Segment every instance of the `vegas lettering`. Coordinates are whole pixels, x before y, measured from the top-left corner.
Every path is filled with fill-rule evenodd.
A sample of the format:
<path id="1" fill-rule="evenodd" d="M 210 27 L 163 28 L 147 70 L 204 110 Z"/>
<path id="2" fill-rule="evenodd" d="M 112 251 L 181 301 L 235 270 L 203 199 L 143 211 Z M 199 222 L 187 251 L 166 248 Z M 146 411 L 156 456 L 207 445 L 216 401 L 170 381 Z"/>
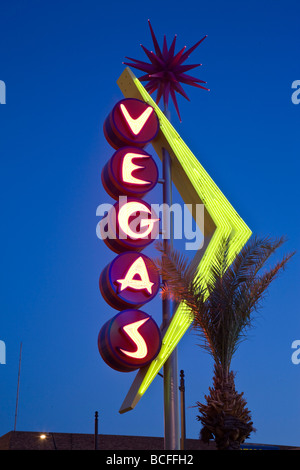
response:
<path id="1" fill-rule="evenodd" d="M 100 291 L 107 304 L 120 311 L 102 326 L 98 336 L 98 347 L 100 355 L 107 365 L 116 370 L 123 372 L 129 372 L 145 366 L 155 358 L 161 349 L 161 335 L 159 327 L 151 316 L 140 309 L 157 295 L 160 285 L 160 275 L 152 260 L 142 252 L 159 234 L 159 219 L 151 206 L 142 199 L 146 194 L 154 188 L 158 180 L 158 168 L 152 156 L 145 151 L 144 147 L 156 137 L 159 129 L 159 122 L 153 108 L 143 101 L 129 98 L 119 101 L 106 119 L 103 128 L 106 139 L 115 152 L 103 168 L 101 176 L 102 184 L 109 196 L 116 201 L 100 223 L 101 236 L 108 248 L 117 255 L 102 271 L 99 280 Z"/>

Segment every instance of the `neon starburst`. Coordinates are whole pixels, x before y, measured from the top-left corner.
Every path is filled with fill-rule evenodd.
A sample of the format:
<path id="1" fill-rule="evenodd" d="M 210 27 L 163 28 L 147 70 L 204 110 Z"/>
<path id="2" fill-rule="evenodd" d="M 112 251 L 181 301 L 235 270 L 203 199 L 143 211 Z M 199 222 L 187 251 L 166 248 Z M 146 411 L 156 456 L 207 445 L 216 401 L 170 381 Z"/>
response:
<path id="1" fill-rule="evenodd" d="M 150 95 L 157 90 L 156 101 L 157 105 L 162 97 L 165 109 L 168 109 L 169 97 L 171 96 L 180 121 L 181 118 L 177 101 L 176 94 L 177 92 L 189 101 L 190 101 L 181 84 L 181 83 L 208 90 L 209 89 L 199 84 L 207 84 L 204 81 L 184 73 L 203 64 L 199 64 L 183 65 L 190 55 L 200 44 L 208 36 L 205 36 L 188 50 L 184 46 L 180 51 L 175 54 L 175 48 L 177 35 L 176 34 L 169 49 L 165 35 L 162 49 L 160 48 L 149 19 L 148 21 L 155 51 L 150 51 L 142 45 L 141 46 L 151 63 L 149 63 L 128 57 L 125 57 L 133 63 L 124 62 L 124 64 L 132 67 L 147 73 L 138 78 L 141 81 L 149 82 L 144 86 Z"/>

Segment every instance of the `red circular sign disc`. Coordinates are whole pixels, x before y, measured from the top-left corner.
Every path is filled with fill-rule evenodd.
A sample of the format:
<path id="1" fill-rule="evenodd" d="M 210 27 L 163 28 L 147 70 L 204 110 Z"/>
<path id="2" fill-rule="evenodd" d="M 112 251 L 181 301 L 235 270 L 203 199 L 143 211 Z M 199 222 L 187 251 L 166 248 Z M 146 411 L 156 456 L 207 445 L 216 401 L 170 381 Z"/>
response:
<path id="1" fill-rule="evenodd" d="M 99 225 L 100 229 L 101 237 L 108 247 L 116 253 L 121 253 L 129 250 L 140 251 L 153 242 L 157 238 L 159 231 L 159 219 L 155 212 L 147 202 L 137 199 L 124 197 L 124 201 L 118 202 L 109 210 L 107 215 L 101 220 Z"/>
<path id="2" fill-rule="evenodd" d="M 120 148 L 124 146 L 133 145 L 137 147 L 143 147 L 155 138 L 159 129 L 159 121 L 153 107 L 144 102 L 144 101 L 133 98 L 128 98 L 120 101 L 116 104 L 104 123 L 104 135 L 111 146 L 116 149 Z"/>
<path id="3" fill-rule="evenodd" d="M 145 366 L 153 360 L 159 352 L 161 347 L 161 333 L 155 321 L 149 315 L 142 311 L 133 309 L 129 309 L 119 313 L 103 325 L 98 336 L 98 346 L 99 352 L 103 360 L 111 367 L 116 370 L 123 372 L 129 372 Z"/>
<path id="4" fill-rule="evenodd" d="M 111 197 L 117 200 L 120 195 L 142 197 L 148 192 L 154 188 L 158 180 L 158 168 L 152 156 L 143 150 L 135 147 L 124 147 L 116 151 L 104 167 L 101 176 L 103 187 Z"/>
<path id="5" fill-rule="evenodd" d="M 99 283 L 99 287 L 102 295 L 109 305 L 118 310 L 122 310 L 131 307 L 139 308 L 144 304 L 150 301 L 157 295 L 160 285 L 160 277 L 158 269 L 150 258 L 143 254 L 135 252 L 127 252 L 117 256 L 110 264 L 105 267 L 100 276 Z"/>

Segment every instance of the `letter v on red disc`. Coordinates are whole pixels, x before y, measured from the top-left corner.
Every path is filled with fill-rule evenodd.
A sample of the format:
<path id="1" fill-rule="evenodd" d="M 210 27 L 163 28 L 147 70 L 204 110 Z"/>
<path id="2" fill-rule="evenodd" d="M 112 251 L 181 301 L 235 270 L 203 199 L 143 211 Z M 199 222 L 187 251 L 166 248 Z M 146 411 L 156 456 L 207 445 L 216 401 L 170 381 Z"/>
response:
<path id="1" fill-rule="evenodd" d="M 115 105 L 112 111 L 105 120 L 104 127 L 104 133 L 107 140 L 113 148 L 117 149 L 125 146 L 132 145 L 142 148 L 156 137 L 159 129 L 159 122 L 153 107 L 143 101 L 133 98 L 128 98 L 120 101 Z"/>

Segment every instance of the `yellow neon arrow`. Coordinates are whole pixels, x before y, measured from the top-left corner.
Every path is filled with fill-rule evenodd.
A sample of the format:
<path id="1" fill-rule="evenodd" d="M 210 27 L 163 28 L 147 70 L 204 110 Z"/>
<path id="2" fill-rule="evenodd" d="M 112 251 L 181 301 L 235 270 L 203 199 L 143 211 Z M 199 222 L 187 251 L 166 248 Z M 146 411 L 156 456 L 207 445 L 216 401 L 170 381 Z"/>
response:
<path id="1" fill-rule="evenodd" d="M 231 238 L 229 258 L 230 265 L 251 235 L 251 231 L 194 155 L 130 69 L 126 68 L 120 77 L 117 83 L 126 98 L 135 98 L 143 100 L 154 108 L 160 122 L 160 131 L 152 144 L 158 156 L 162 159 L 162 149 L 167 148 L 172 160 L 172 179 L 184 202 L 194 207 L 198 204 L 204 204 L 204 226 L 200 228 L 204 236 L 204 244 L 202 249 L 197 252 L 192 262 L 205 281 L 208 277 L 210 266 L 216 254 L 217 249 L 224 238 Z M 172 318 L 171 322 L 164 335 L 160 352 L 150 365 L 139 371 L 120 409 L 120 413 L 132 410 L 145 392 L 159 371 L 191 324 L 193 318 L 185 312 L 181 303 Z"/>

